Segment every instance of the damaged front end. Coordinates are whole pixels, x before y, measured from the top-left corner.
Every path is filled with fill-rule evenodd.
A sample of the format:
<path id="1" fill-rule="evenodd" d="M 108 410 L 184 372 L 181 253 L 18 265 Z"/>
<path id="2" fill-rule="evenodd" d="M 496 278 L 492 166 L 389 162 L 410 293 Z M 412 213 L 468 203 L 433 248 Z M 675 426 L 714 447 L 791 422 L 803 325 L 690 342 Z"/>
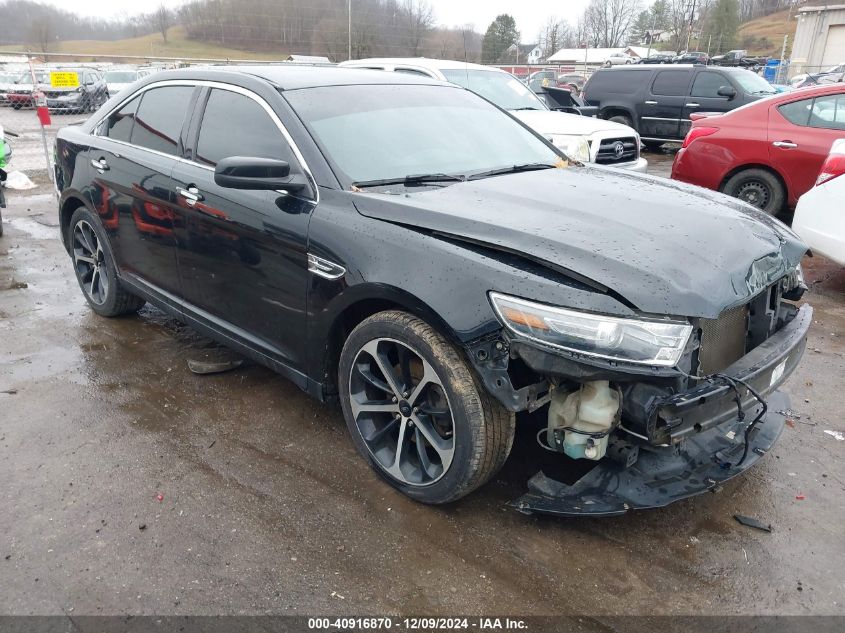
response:
<path id="1" fill-rule="evenodd" d="M 799 269 L 768 285 L 743 304 L 726 309 L 716 319 L 625 319 L 577 313 L 491 293 L 491 301 L 505 327 L 499 332 L 474 342 L 467 348 L 486 387 L 511 411 L 535 411 L 548 405 L 548 424 L 536 435 L 543 448 L 574 459 L 595 461 L 597 465 L 572 485 L 557 481 L 540 472 L 528 481 L 529 492 L 512 503 L 524 513 L 615 515 L 634 509 L 657 507 L 711 490 L 745 470 L 771 449 L 784 427 L 788 398 L 777 390 L 796 367 L 804 351 L 813 308 L 795 305 L 805 290 Z"/>

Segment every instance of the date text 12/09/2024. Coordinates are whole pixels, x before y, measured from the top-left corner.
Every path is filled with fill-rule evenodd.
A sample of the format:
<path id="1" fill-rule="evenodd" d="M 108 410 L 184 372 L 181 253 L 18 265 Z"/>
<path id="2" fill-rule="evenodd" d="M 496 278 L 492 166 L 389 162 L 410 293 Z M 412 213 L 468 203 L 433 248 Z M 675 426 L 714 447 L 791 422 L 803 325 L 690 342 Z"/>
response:
<path id="1" fill-rule="evenodd" d="M 416 630 L 467 630 L 471 629 L 486 630 L 527 630 L 528 626 L 525 620 L 514 618 L 480 617 L 476 618 L 457 617 L 453 618 L 443 617 L 421 617 L 399 618 L 395 619 L 387 617 L 349 617 L 345 618 L 308 618 L 308 628 L 312 630 L 388 630 L 393 629 Z"/>

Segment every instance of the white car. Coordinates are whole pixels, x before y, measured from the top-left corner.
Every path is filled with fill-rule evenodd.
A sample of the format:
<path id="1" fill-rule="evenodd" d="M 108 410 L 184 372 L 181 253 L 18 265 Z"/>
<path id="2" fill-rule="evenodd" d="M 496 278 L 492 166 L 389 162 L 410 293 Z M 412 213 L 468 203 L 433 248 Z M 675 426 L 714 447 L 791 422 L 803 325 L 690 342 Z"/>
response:
<path id="1" fill-rule="evenodd" d="M 612 54 L 605 60 L 604 65 L 605 67 L 609 67 L 618 65 L 634 64 L 634 58 L 622 52 L 617 52 Z"/>
<path id="2" fill-rule="evenodd" d="M 113 68 L 104 72 L 104 78 L 106 82 L 109 95 L 113 96 L 132 84 L 141 77 L 137 69 L 131 68 Z"/>
<path id="3" fill-rule="evenodd" d="M 469 89 L 510 113 L 576 160 L 621 168 L 643 173 L 647 170 L 648 161 L 640 156 L 640 136 L 632 127 L 601 119 L 553 111 L 520 81 L 510 74 L 496 68 L 463 62 L 422 58 L 380 58 L 341 62 L 340 66 L 415 74 L 453 83 Z"/>
<path id="4" fill-rule="evenodd" d="M 830 74 L 842 73 L 845 72 L 845 61 L 839 64 L 822 71 L 814 73 L 803 73 L 795 76 L 789 79 L 789 85 L 794 87 L 797 86 L 806 80 L 811 74 L 815 76 L 822 76 Z"/>
<path id="5" fill-rule="evenodd" d="M 815 186 L 800 198 L 795 211 L 792 228 L 813 251 L 845 266 L 845 192 L 845 138 L 835 141 L 826 161 L 822 167 Z"/>

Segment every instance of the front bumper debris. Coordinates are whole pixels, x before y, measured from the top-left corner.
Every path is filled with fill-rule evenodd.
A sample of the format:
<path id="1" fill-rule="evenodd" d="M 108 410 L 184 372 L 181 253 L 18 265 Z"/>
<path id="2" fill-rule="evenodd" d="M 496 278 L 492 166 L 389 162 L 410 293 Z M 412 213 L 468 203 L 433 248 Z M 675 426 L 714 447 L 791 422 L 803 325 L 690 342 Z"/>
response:
<path id="1" fill-rule="evenodd" d="M 789 410 L 789 398 L 779 390 L 768 397 L 768 413 L 750 433 L 748 456 L 739 467 L 735 466 L 743 453 L 745 428 L 761 408 L 748 408 L 745 422 L 733 420 L 719 424 L 709 432 L 696 435 L 676 446 L 641 448 L 638 460 L 629 469 L 608 459 L 603 460 L 572 486 L 548 478 L 540 471 L 528 483 L 529 492 L 510 504 L 521 512 L 528 514 L 538 513 L 565 516 L 583 515 L 606 516 L 623 514 L 629 510 L 662 507 L 676 501 L 714 490 L 724 482 L 746 471 L 771 449 L 785 426 L 785 416 L 776 412 Z"/>

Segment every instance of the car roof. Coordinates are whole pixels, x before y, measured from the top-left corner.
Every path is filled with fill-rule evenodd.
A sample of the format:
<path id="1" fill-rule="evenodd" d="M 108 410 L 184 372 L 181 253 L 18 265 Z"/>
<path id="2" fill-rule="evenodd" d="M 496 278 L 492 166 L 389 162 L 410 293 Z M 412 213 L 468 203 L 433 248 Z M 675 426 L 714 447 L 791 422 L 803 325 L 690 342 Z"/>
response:
<path id="1" fill-rule="evenodd" d="M 343 85 L 403 84 L 444 85 L 442 82 L 424 77 L 379 71 L 332 66 L 267 64 L 267 65 L 220 66 L 209 66 L 198 68 L 160 71 L 148 77 L 151 81 L 156 82 L 169 79 L 198 79 L 219 80 L 229 76 L 250 76 L 264 79 L 278 88 L 284 90 Z"/>
<path id="2" fill-rule="evenodd" d="M 462 70 L 466 69 L 473 70 L 482 70 L 498 72 L 506 72 L 498 68 L 477 64 L 454 60 L 448 60 L 434 59 L 422 57 L 414 58 L 371 58 L 355 60 L 349 60 L 340 64 L 341 67 L 354 66 L 365 64 L 402 65 L 416 66 L 436 70 L 451 70 L 455 69 Z"/>

